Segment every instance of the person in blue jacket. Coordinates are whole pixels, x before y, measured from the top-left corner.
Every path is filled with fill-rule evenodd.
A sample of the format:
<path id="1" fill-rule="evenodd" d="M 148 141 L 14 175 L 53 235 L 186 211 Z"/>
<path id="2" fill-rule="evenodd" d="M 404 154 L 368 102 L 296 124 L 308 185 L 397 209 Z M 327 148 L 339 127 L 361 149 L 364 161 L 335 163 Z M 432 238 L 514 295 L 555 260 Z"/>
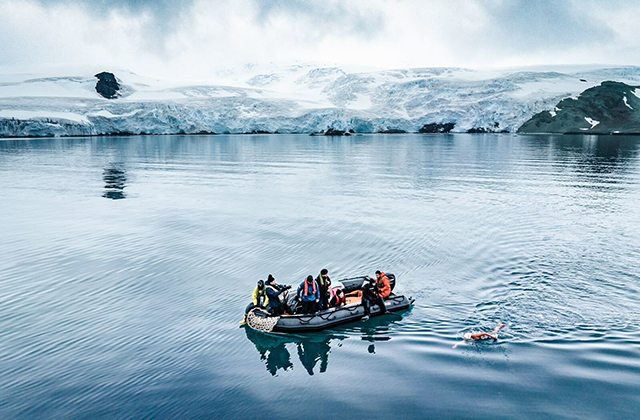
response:
<path id="1" fill-rule="evenodd" d="M 318 311 L 318 306 L 320 299 L 320 292 L 319 287 L 316 281 L 314 281 L 313 276 L 309 275 L 300 285 L 297 290 L 297 298 L 301 303 L 301 313 L 312 313 Z"/>
<path id="2" fill-rule="evenodd" d="M 268 308 L 273 315 L 281 315 L 285 312 L 285 307 L 280 300 L 280 295 L 287 290 L 291 288 L 291 286 L 286 286 L 278 285 L 275 281 L 275 279 L 270 273 L 266 283 L 266 294 L 269 301 Z"/>

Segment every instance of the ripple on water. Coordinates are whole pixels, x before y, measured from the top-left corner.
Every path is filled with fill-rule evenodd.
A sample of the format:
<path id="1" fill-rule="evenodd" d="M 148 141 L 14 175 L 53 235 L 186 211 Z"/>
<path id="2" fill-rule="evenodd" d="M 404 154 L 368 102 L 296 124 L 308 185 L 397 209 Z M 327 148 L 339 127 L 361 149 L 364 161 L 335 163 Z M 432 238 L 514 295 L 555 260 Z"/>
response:
<path id="1" fill-rule="evenodd" d="M 8 403 L 0 405 L 2 418 L 190 418 L 270 416 L 293 418 L 300 414 L 272 401 L 276 399 L 300 406 L 304 395 L 321 395 L 316 404 L 324 418 L 350 414 L 378 418 L 395 413 L 417 418 L 428 412 L 434 417 L 575 418 L 635 418 L 638 410 L 638 303 L 640 164 L 637 139 L 527 136 L 364 136 L 336 139 L 284 136 L 139 137 L 0 142 L 2 184 L 0 214 L 3 234 L 0 240 L 0 390 Z M 384 270 L 398 276 L 397 292 L 417 298 L 410 311 L 350 324 L 326 333 L 285 336 L 255 336 L 237 326 L 257 280 L 271 273 L 282 283 L 296 285 L 308 274 L 316 275 L 325 266 L 334 279 Z M 469 342 L 454 348 L 466 332 L 493 330 L 499 322 L 507 324 L 496 342 Z M 124 199 L 105 200 L 106 185 L 126 192 Z M 384 404 L 379 403 L 381 383 L 385 390 Z"/>

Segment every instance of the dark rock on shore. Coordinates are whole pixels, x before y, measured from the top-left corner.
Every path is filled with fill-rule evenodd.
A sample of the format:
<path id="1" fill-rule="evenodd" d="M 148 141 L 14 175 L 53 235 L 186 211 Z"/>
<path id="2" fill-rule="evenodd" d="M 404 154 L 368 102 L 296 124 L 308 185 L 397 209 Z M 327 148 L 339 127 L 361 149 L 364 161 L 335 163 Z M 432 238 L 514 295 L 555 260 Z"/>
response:
<path id="1" fill-rule="evenodd" d="M 425 124 L 418 132 L 423 134 L 442 133 L 448 133 L 452 131 L 455 126 L 455 123 L 448 122 L 448 123 L 439 124 L 433 123 L 429 124 Z"/>
<path id="2" fill-rule="evenodd" d="M 324 133 L 325 136 L 337 136 L 350 135 L 350 133 L 345 132 L 345 131 L 332 128 L 328 128 Z"/>
<path id="3" fill-rule="evenodd" d="M 264 130 L 253 130 L 249 132 L 245 132 L 242 134 L 255 135 L 274 134 L 279 134 L 279 132 L 277 131 L 272 132 Z"/>
<path id="4" fill-rule="evenodd" d="M 640 134 L 640 91 L 638 86 L 631 86 L 621 82 L 605 81 L 600 85 L 586 90 L 576 98 L 568 98 L 560 101 L 553 111 L 543 111 L 537 114 L 519 128 L 517 133 L 598 134 Z"/>
<path id="5" fill-rule="evenodd" d="M 117 97 L 120 86 L 115 77 L 113 73 L 103 72 L 95 75 L 98 80 L 95 88 L 98 93 L 102 96 L 108 99 L 113 99 Z"/>
<path id="6" fill-rule="evenodd" d="M 308 135 L 313 136 L 348 136 L 354 133 L 355 133 L 355 131 L 351 129 L 348 131 L 340 130 L 332 128 L 329 128 L 325 131 L 313 132 Z"/>
<path id="7" fill-rule="evenodd" d="M 483 127 L 475 127 L 468 130 L 467 129 L 467 133 L 478 134 L 491 133 L 492 131 Z"/>
<path id="8" fill-rule="evenodd" d="M 467 129 L 467 133 L 477 134 L 496 133 L 510 133 L 510 131 L 505 129 L 501 130 L 498 122 L 494 122 L 492 126 L 490 127 L 475 127 L 468 130 Z"/>
<path id="9" fill-rule="evenodd" d="M 129 136 L 144 135 L 147 133 L 143 132 L 139 132 L 123 131 L 116 131 L 112 132 L 104 134 L 106 136 Z"/>
<path id="10" fill-rule="evenodd" d="M 389 128 L 391 129 L 381 130 L 377 132 L 380 134 L 403 134 L 408 133 L 404 130 L 400 129 Z"/>

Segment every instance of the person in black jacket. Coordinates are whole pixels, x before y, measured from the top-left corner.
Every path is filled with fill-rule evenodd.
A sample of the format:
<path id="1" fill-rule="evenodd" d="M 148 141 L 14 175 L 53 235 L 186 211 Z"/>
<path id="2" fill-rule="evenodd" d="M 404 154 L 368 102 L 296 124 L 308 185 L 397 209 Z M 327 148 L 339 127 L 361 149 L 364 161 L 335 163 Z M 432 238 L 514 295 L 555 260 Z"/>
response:
<path id="1" fill-rule="evenodd" d="M 275 279 L 270 273 L 266 283 L 266 293 L 269 300 L 268 308 L 273 315 L 282 315 L 285 311 L 285 306 L 280 300 L 280 295 L 287 290 L 291 288 L 291 286 L 286 286 L 278 285 L 275 281 Z"/>
<path id="2" fill-rule="evenodd" d="M 334 307 L 345 306 L 346 304 L 346 297 L 342 288 L 337 288 L 335 289 L 330 289 L 331 293 L 331 297 L 329 301 L 329 307 Z"/>
<path id="3" fill-rule="evenodd" d="M 380 291 L 376 284 L 375 279 L 371 278 L 367 278 L 367 279 L 363 284 L 362 289 L 363 291 L 362 302 L 364 309 L 365 314 L 361 321 L 369 320 L 370 314 L 370 307 L 376 304 L 381 308 L 381 314 L 386 313 L 386 307 L 384 301 L 380 295 Z"/>
<path id="4" fill-rule="evenodd" d="M 330 279 L 328 275 L 328 271 L 325 267 L 320 273 L 315 280 L 319 287 L 320 295 L 320 309 L 327 309 L 329 305 L 328 303 L 330 296 L 329 290 L 331 283 Z"/>

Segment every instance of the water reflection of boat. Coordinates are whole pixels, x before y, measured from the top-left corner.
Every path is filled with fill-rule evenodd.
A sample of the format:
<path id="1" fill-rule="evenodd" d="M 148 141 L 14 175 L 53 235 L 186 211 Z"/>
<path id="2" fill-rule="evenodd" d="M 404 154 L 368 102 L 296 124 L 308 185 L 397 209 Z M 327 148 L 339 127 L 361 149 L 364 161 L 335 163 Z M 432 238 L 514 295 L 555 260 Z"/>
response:
<path id="1" fill-rule="evenodd" d="M 248 339 L 253 343 L 265 364 L 266 370 L 272 375 L 276 376 L 279 370 L 286 371 L 293 370 L 294 365 L 291 359 L 291 353 L 287 347 L 295 346 L 299 361 L 309 375 L 327 372 L 329 363 L 329 355 L 332 349 L 336 347 L 334 343 L 339 343 L 348 338 L 360 338 L 372 343 L 368 348 L 368 352 L 375 353 L 375 342 L 391 340 L 391 336 L 386 334 L 392 324 L 402 319 L 402 312 L 379 317 L 365 324 L 358 324 L 358 328 L 351 328 L 347 327 L 341 331 L 335 332 L 321 332 L 310 334 L 297 334 L 265 333 L 246 327 L 244 328 Z"/>
<path id="2" fill-rule="evenodd" d="M 280 368 L 285 371 L 293 367 L 293 365 L 290 359 L 290 354 L 286 347 L 287 340 L 275 335 L 268 335 L 249 328 L 245 328 L 246 335 L 254 344 L 260 355 L 260 359 L 266 362 L 266 370 L 275 376 Z"/>
<path id="3" fill-rule="evenodd" d="M 320 373 L 326 372 L 328 365 L 329 353 L 331 349 L 331 341 L 344 339 L 334 334 L 325 334 L 306 337 L 302 337 L 290 335 L 268 334 L 249 328 L 244 328 L 249 340 L 253 343 L 260 354 L 260 359 L 264 361 L 268 372 L 275 376 L 280 368 L 284 371 L 294 368 L 291 360 L 291 354 L 287 348 L 287 344 L 296 344 L 298 357 L 301 363 L 309 375 L 313 375 L 317 363 L 320 362 Z"/>
<path id="4" fill-rule="evenodd" d="M 366 314 L 360 296 L 353 296 L 348 298 L 347 305 L 323 310 L 310 314 L 289 314 L 278 316 L 273 316 L 267 312 L 258 308 L 251 311 L 247 317 L 247 325 L 254 329 L 265 332 L 280 332 L 293 333 L 323 330 L 329 328 L 359 320 Z M 386 311 L 395 312 L 409 308 L 415 302 L 413 298 L 392 293 L 385 301 Z M 361 276 L 341 280 L 345 293 L 349 294 L 362 289 L 362 285 L 367 276 Z M 376 305 L 372 305 L 370 311 L 372 317 L 380 315 L 382 310 Z M 392 274 L 388 274 L 392 291 L 396 283 L 396 277 Z M 288 307 L 296 307 L 292 296 L 288 303 Z"/>

